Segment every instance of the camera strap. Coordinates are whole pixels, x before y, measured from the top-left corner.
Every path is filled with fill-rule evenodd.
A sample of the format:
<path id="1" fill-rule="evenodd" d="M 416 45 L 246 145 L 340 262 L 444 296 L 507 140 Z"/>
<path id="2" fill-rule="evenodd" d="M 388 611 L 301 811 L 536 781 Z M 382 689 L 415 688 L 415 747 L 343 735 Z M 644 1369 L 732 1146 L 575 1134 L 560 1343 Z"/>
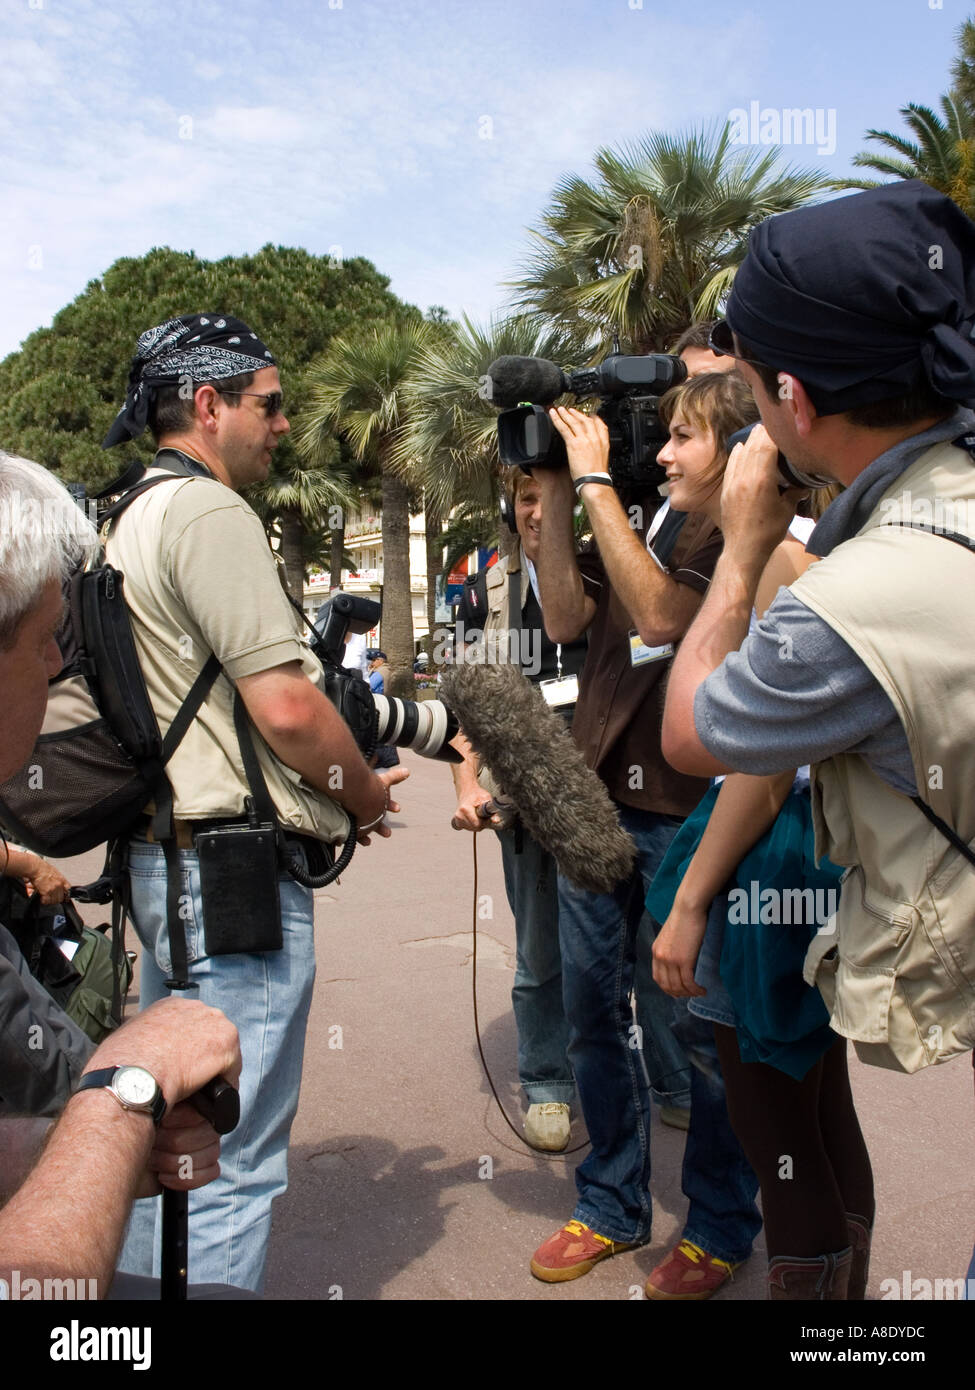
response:
<path id="1" fill-rule="evenodd" d="M 911 798 L 925 816 L 953 846 L 961 854 L 975 867 L 975 853 L 961 838 L 918 794 Z M 907 529 L 915 529 L 939 536 L 962 546 L 970 551 L 975 553 L 975 541 L 959 533 L 920 523 L 902 522 L 885 523 Z M 967 436 L 962 440 L 953 441 L 957 446 L 965 448 L 975 459 L 975 438 Z"/>
<path id="2" fill-rule="evenodd" d="M 238 691 L 234 689 L 233 718 L 246 778 L 250 788 L 254 814 L 259 823 L 275 825 L 280 848 L 281 833 L 276 813 L 256 752 L 251 733 L 249 716 Z"/>
<path id="3" fill-rule="evenodd" d="M 312 873 L 303 864 L 300 855 L 294 852 L 287 842 L 286 834 L 281 827 L 256 752 L 251 731 L 251 722 L 239 693 L 235 689 L 233 710 L 234 722 L 246 778 L 250 789 L 254 813 L 259 823 L 273 825 L 280 858 L 291 877 L 305 886 L 313 889 L 327 886 L 343 872 L 351 860 L 356 847 L 357 820 L 349 813 L 350 831 L 339 857 L 320 873 Z"/>

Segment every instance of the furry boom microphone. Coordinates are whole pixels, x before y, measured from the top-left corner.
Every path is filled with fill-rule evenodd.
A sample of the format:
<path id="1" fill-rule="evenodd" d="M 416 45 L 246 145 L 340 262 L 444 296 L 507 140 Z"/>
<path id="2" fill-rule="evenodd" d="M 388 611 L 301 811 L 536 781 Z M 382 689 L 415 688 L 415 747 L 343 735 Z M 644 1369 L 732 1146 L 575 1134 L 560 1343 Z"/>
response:
<path id="1" fill-rule="evenodd" d="M 547 707 L 540 693 L 515 665 L 466 662 L 444 670 L 441 679 L 442 698 L 454 711 L 470 744 L 491 770 L 539 844 L 553 855 L 562 871 L 576 888 L 605 893 L 631 874 L 635 858 L 633 841 L 619 825 L 618 815 L 601 780 L 588 767 L 560 717 Z"/>

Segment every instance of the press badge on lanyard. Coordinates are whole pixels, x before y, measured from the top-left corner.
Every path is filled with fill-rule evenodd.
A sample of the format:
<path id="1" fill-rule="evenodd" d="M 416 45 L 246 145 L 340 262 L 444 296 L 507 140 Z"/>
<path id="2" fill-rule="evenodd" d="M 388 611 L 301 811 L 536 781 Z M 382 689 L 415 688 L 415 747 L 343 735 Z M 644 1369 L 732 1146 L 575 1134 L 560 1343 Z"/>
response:
<path id="1" fill-rule="evenodd" d="M 645 645 L 637 630 L 631 630 L 628 635 L 631 667 L 638 667 L 672 657 L 675 649 L 673 643 L 652 647 Z M 647 552 L 663 572 L 668 573 L 667 568 L 653 550 L 652 543 L 669 512 L 669 504 L 665 504 L 659 510 L 646 537 Z"/>
<path id="2" fill-rule="evenodd" d="M 556 677 L 540 681 L 539 688 L 545 702 L 551 708 L 559 708 L 574 704 L 578 701 L 579 684 L 577 675 L 563 675 L 561 660 L 561 643 L 556 648 L 557 672 Z"/>
<path id="3" fill-rule="evenodd" d="M 561 644 L 556 644 L 556 653 L 557 675 L 553 678 L 540 681 L 538 687 L 547 705 L 551 708 L 561 708 L 578 703 L 579 684 L 577 675 L 564 675 L 562 670 L 561 655 Z M 527 568 L 531 585 L 540 609 L 541 600 L 538 588 L 536 571 L 532 562 L 526 556 Z"/>
<path id="4" fill-rule="evenodd" d="M 639 667 L 657 661 L 667 659 L 673 656 L 675 650 L 673 644 L 650 647 L 643 642 L 636 630 L 629 632 L 630 660 L 632 667 Z"/>
<path id="5" fill-rule="evenodd" d="M 546 703 L 549 707 L 556 708 L 574 704 L 578 701 L 579 689 L 579 684 L 577 675 L 552 678 L 539 682 L 539 688 Z"/>

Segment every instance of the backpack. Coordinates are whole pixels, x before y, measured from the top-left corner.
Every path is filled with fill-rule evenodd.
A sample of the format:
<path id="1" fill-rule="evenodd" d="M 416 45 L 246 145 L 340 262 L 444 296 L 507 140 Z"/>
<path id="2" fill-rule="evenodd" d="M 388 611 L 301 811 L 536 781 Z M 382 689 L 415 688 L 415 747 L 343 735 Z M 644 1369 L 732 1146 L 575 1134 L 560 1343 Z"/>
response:
<path id="1" fill-rule="evenodd" d="M 97 1044 L 122 1022 L 122 1003 L 131 982 L 132 967 L 119 934 L 109 940 L 107 923 L 95 929 L 87 927 L 71 902 L 44 905 L 37 893 L 29 894 L 18 879 L 0 878 L 0 919 L 15 939 L 30 970 L 64 1012 Z M 61 949 L 64 942 L 70 950 Z"/>
<path id="2" fill-rule="evenodd" d="M 175 837 L 172 789 L 164 770 L 222 668 L 216 655 L 210 655 L 163 739 L 141 671 L 124 594 L 124 576 L 100 556 L 98 562 L 79 568 L 66 583 L 66 616 L 57 635 L 64 666 L 50 684 L 48 703 L 42 730 L 27 765 L 0 785 L 0 823 L 13 840 L 44 856 L 72 856 L 108 843 L 105 867 L 99 883 L 103 901 L 112 896 L 118 908 L 113 921 L 113 959 L 123 959 L 124 925 L 128 904 L 122 845 L 151 800 L 156 806 L 152 832 L 165 851 L 170 885 L 170 924 L 173 947 L 173 988 L 188 988 L 184 932 L 178 918 L 178 850 Z M 184 475 L 169 473 L 134 483 L 132 469 L 99 496 L 123 495 L 100 514 L 100 525 L 114 519 L 146 490 Z M 135 478 L 145 473 L 140 463 Z"/>
<path id="3" fill-rule="evenodd" d="M 65 619 L 57 636 L 64 666 L 51 683 L 45 720 L 28 765 L 0 786 L 0 821 L 14 839 L 43 855 L 72 856 L 113 841 L 129 829 L 148 802 L 167 784 L 164 768 L 207 694 L 221 667 L 212 656 L 197 679 L 163 741 L 137 658 L 121 573 L 105 562 L 75 572 L 67 584 Z M 178 475 L 167 475 L 139 483 L 102 514 L 101 523 L 119 515 L 143 492 Z"/>
<path id="4" fill-rule="evenodd" d="M 222 670 L 218 657 L 211 653 L 162 738 L 141 670 L 124 593 L 124 576 L 100 555 L 98 561 L 74 572 L 66 586 L 66 615 L 57 636 L 64 666 L 50 684 L 45 722 L 27 766 L 0 785 L 0 824 L 15 841 L 45 856 L 73 856 L 108 842 L 103 876 L 85 894 L 95 901 L 113 900 L 113 960 L 121 960 L 128 903 L 128 881 L 124 863 L 125 841 L 153 802 L 152 837 L 163 850 L 167 872 L 167 918 L 172 964 L 171 989 L 190 989 L 184 927 L 179 911 L 181 876 L 171 787 L 165 768 Z M 355 849 L 357 831 L 353 820 L 345 848 L 334 863 L 325 847 L 308 842 L 305 859 L 286 844 L 257 758 L 244 705 L 235 693 L 234 720 L 251 799 L 261 820 L 274 826 L 278 860 L 296 880 L 312 888 L 325 886 L 343 872 Z M 137 463 L 95 498 L 118 498 L 98 514 L 100 527 L 121 515 L 136 498 L 155 486 L 196 475 L 168 472 L 146 479 L 142 463 Z"/>

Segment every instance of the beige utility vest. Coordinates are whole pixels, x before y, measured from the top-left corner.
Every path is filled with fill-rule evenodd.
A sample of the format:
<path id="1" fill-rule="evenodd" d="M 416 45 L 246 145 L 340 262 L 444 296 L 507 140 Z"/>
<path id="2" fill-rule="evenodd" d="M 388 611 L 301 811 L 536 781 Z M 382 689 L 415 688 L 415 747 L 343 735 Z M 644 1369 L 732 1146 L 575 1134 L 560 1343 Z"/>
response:
<path id="1" fill-rule="evenodd" d="M 972 1049 L 975 1044 L 975 869 L 924 816 L 912 800 L 883 781 L 859 755 L 838 754 L 813 768 L 813 806 L 817 851 L 847 869 L 836 917 L 813 940 L 805 961 L 805 979 L 821 988 L 835 1031 L 854 1040 L 861 1061 L 910 1072 Z M 975 464 L 963 449 L 942 443 L 926 451 L 887 491 L 860 532 L 806 572 L 790 589 L 850 645 L 889 695 L 908 739 L 919 794 L 968 845 L 975 839 L 975 555 L 943 536 L 889 524 L 913 521 L 975 537 Z"/>

